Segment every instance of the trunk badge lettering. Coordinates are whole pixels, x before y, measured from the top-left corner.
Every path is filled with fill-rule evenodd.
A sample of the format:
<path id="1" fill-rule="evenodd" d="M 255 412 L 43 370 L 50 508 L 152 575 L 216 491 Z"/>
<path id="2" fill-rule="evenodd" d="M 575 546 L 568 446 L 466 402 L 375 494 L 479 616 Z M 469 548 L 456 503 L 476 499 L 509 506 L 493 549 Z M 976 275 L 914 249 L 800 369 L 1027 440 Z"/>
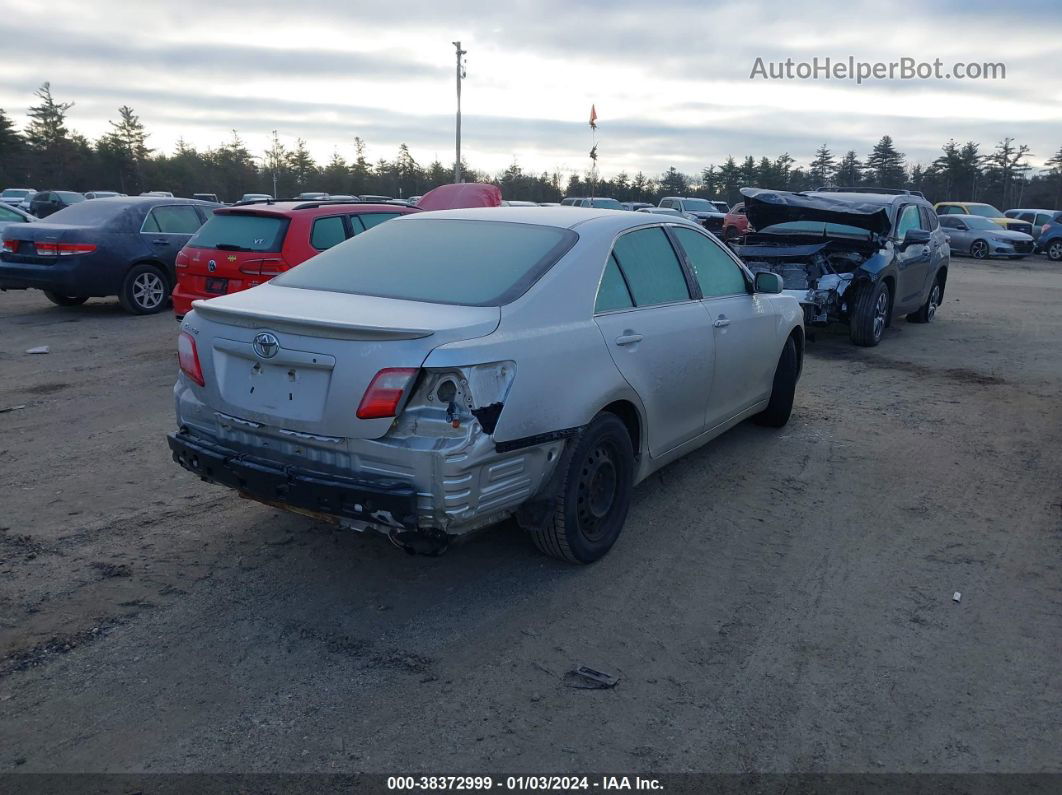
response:
<path id="1" fill-rule="evenodd" d="M 279 341 L 273 333 L 264 332 L 256 335 L 253 340 L 252 345 L 253 349 L 258 356 L 265 359 L 274 357 L 277 353 L 280 347 Z"/>

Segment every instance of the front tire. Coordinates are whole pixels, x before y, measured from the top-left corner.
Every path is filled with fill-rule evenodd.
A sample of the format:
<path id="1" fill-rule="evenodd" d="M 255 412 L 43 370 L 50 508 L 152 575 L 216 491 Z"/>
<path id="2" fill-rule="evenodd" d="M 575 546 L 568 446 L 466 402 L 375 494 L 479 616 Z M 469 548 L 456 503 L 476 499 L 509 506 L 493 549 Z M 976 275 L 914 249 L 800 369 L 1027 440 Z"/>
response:
<path id="1" fill-rule="evenodd" d="M 88 296 L 80 296 L 76 295 L 72 296 L 63 295 L 49 290 L 44 290 L 43 292 L 46 298 L 55 305 L 65 307 L 70 307 L 82 305 L 88 300 Z"/>
<path id="2" fill-rule="evenodd" d="M 169 280 L 164 272 L 153 264 L 140 264 L 132 267 L 125 277 L 119 298 L 122 308 L 132 314 L 143 315 L 159 313 L 166 305 L 172 288 Z"/>
<path id="3" fill-rule="evenodd" d="M 908 322 L 919 323 L 931 323 L 940 304 L 942 293 L 941 283 L 938 276 L 934 282 L 926 301 L 918 311 L 907 315 Z"/>
<path id="4" fill-rule="evenodd" d="M 1055 262 L 1062 261 L 1062 239 L 1058 239 L 1050 242 L 1046 248 L 1046 254 L 1049 260 Z"/>
<path id="5" fill-rule="evenodd" d="M 629 509 L 634 478 L 634 454 L 629 433 L 623 422 L 614 414 L 606 412 L 597 416 L 576 440 L 570 458 L 562 458 L 560 465 L 567 467 L 553 510 L 542 526 L 529 530 L 535 546 L 547 555 L 573 563 L 589 564 L 603 557 L 614 544 L 622 529 Z"/>
<path id="6" fill-rule="evenodd" d="M 970 247 L 970 256 L 975 259 L 979 260 L 983 260 L 988 258 L 990 252 L 987 242 L 979 239 L 973 242 Z"/>
<path id="7" fill-rule="evenodd" d="M 786 425 L 791 415 L 797 381 L 800 369 L 799 357 L 795 340 L 790 336 L 786 342 L 779 360 L 774 378 L 772 391 L 768 405 L 763 411 L 753 417 L 755 424 L 772 427 L 782 427 Z"/>
<path id="8" fill-rule="evenodd" d="M 859 293 L 850 322 L 850 339 L 854 344 L 865 347 L 873 347 L 880 343 L 885 328 L 889 323 L 891 304 L 891 293 L 888 285 L 883 279 L 872 286 L 865 286 Z"/>

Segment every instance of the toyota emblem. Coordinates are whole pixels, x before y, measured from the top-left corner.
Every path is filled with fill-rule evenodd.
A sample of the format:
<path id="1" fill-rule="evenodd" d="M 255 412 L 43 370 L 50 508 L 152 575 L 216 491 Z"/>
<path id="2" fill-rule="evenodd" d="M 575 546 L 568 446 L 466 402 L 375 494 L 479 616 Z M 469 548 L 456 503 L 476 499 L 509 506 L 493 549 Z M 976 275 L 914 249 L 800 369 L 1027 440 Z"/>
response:
<path id="1" fill-rule="evenodd" d="M 253 340 L 252 346 L 256 354 L 260 357 L 266 359 L 274 357 L 277 353 L 280 347 L 279 339 L 273 334 L 268 332 L 264 332 L 256 335 Z"/>
<path id="2" fill-rule="evenodd" d="M 216 261 L 212 259 L 207 262 L 208 271 L 213 272 L 216 270 Z"/>

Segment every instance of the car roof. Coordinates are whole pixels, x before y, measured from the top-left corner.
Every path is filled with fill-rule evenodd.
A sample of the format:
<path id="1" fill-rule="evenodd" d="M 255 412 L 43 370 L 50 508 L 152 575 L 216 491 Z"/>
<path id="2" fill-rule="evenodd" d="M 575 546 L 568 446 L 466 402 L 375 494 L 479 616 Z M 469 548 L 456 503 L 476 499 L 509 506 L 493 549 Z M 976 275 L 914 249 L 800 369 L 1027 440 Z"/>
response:
<path id="1" fill-rule="evenodd" d="M 646 218 L 647 214 L 639 214 L 624 210 L 572 207 L 540 207 L 490 207 L 434 211 L 414 214 L 398 220 L 404 223 L 425 220 L 468 220 L 519 223 L 568 229 L 574 229 L 584 225 L 611 226 L 617 229 L 631 228 L 648 224 L 673 223 L 686 223 L 694 225 L 679 216 L 666 215 L 666 219 Z"/>
<path id="2" fill-rule="evenodd" d="M 104 203 L 112 205 L 121 204 L 126 206 L 149 205 L 164 205 L 183 204 L 205 206 L 213 206 L 212 203 L 194 199 L 175 197 L 143 196 L 114 196 L 92 200 L 102 205 Z"/>
<path id="3" fill-rule="evenodd" d="M 294 214 L 313 216 L 343 213 L 363 213 L 367 214 L 389 212 L 407 213 L 416 208 L 393 204 L 354 202 L 342 202 L 330 203 L 326 200 L 275 201 L 267 203 L 251 203 L 220 207 L 215 214 L 249 213 L 291 218 Z"/>

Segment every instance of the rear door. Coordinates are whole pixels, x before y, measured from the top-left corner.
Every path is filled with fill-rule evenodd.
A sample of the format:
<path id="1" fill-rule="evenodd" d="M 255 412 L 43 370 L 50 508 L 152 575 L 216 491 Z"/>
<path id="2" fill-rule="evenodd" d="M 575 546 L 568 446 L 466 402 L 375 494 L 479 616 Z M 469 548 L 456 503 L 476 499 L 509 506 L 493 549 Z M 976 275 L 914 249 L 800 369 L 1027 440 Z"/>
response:
<path id="1" fill-rule="evenodd" d="M 722 245 L 697 230 L 676 225 L 671 228 L 699 285 L 703 297 L 701 301 L 712 329 L 714 349 L 714 371 L 711 390 L 706 406 L 705 426 L 709 429 L 725 422 L 769 395 L 777 362 L 777 319 L 768 300 L 751 293 L 744 271 Z"/>
<path id="2" fill-rule="evenodd" d="M 202 225 L 203 220 L 193 205 L 175 205 L 157 205 L 150 210 L 143 223 L 140 233 L 143 240 L 157 258 L 172 270 L 178 253 Z"/>
<path id="3" fill-rule="evenodd" d="M 595 319 L 617 368 L 641 398 L 646 413 L 648 447 L 652 456 L 659 456 L 700 434 L 704 429 L 705 407 L 711 386 L 713 363 L 712 330 L 664 227 L 654 226 L 626 232 L 617 239 L 604 271 L 595 308 Z"/>

